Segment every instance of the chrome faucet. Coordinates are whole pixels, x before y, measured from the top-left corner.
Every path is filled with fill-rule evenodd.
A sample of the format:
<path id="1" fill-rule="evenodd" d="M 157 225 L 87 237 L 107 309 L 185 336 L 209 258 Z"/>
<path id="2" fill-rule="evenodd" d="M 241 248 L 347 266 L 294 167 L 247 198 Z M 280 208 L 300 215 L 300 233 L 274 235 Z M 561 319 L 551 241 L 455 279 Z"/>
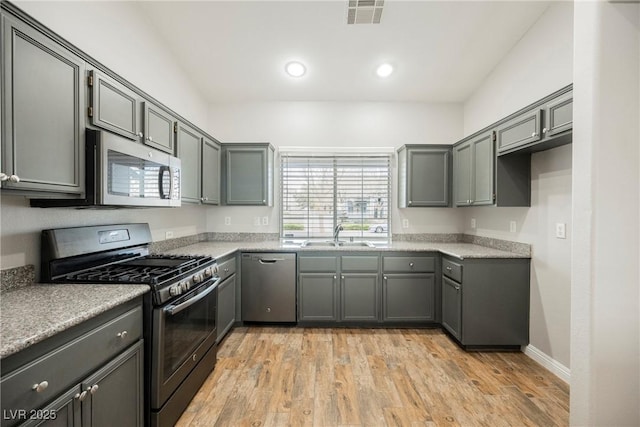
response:
<path id="1" fill-rule="evenodd" d="M 339 241 L 339 235 L 340 231 L 344 230 L 342 224 L 338 224 L 334 229 L 334 241 L 337 245 Z"/>

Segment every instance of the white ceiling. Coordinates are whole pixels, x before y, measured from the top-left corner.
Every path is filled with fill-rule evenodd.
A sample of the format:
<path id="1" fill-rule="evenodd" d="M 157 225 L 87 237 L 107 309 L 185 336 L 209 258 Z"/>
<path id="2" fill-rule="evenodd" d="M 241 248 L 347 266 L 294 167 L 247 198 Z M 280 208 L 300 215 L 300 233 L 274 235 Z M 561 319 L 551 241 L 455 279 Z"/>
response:
<path id="1" fill-rule="evenodd" d="M 371 101 L 462 102 L 470 96 L 483 80 L 548 7 L 550 2 L 532 1 L 386 1 L 380 24 L 346 25 L 347 1 L 239 1 L 145 1 L 137 4 L 208 101 L 214 103 L 255 101 Z M 303 78 L 293 79 L 284 73 L 284 63 L 294 59 L 302 61 L 309 71 Z M 375 75 L 376 66 L 384 61 L 392 63 L 396 72 L 384 81 Z"/>

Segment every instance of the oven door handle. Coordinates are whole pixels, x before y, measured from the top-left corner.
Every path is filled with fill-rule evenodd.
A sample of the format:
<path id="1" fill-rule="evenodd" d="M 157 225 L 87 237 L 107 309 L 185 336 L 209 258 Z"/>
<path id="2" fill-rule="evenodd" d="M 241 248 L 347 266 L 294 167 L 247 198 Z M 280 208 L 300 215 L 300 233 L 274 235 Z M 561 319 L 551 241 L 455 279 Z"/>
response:
<path id="1" fill-rule="evenodd" d="M 196 303 L 208 295 L 214 290 L 215 290 L 220 280 L 221 279 L 217 279 L 213 284 L 204 291 L 184 302 L 180 304 L 176 305 L 169 305 L 162 310 L 169 315 L 174 315 L 180 312 Z"/>

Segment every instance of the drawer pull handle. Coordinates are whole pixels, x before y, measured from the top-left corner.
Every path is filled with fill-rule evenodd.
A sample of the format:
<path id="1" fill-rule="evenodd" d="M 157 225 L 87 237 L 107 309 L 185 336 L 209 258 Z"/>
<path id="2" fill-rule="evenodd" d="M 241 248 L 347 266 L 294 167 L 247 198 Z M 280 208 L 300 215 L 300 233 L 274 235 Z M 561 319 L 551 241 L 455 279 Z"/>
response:
<path id="1" fill-rule="evenodd" d="M 414 262 L 410 262 L 409 264 L 410 268 L 412 268 L 413 270 L 414 266 Z"/>
<path id="2" fill-rule="evenodd" d="M 383 279 L 386 281 L 388 281 L 388 276 L 384 276 Z"/>
<path id="3" fill-rule="evenodd" d="M 337 275 L 334 275 L 333 278 L 335 281 L 337 279 Z"/>
<path id="4" fill-rule="evenodd" d="M 86 399 L 87 392 L 85 391 L 80 392 L 82 393 L 77 393 L 74 397 L 74 398 L 79 400 L 80 401 L 84 401 L 85 397 Z"/>
<path id="5" fill-rule="evenodd" d="M 92 395 L 94 394 L 98 391 L 99 387 L 96 383 L 95 385 L 91 386 L 88 390 Z"/>
<path id="6" fill-rule="evenodd" d="M 124 340 L 128 334 L 128 333 L 125 329 L 124 331 L 117 333 L 117 337 L 118 337 Z"/>
<path id="7" fill-rule="evenodd" d="M 448 266 L 446 268 L 447 271 L 452 271 L 452 267 Z"/>
<path id="8" fill-rule="evenodd" d="M 39 393 L 40 393 L 47 389 L 48 385 L 49 385 L 47 381 L 43 381 L 38 384 L 34 384 L 32 387 L 32 389 Z"/>

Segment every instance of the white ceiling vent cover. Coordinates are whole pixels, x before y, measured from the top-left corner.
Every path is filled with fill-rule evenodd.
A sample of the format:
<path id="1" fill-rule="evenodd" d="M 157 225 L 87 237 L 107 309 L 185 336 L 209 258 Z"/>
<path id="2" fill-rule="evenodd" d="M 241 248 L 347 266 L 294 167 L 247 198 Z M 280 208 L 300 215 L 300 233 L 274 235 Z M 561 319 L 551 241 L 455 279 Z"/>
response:
<path id="1" fill-rule="evenodd" d="M 384 0 L 349 0 L 348 5 L 348 9 L 347 24 L 379 24 L 381 20 L 382 10 L 383 10 Z"/>

